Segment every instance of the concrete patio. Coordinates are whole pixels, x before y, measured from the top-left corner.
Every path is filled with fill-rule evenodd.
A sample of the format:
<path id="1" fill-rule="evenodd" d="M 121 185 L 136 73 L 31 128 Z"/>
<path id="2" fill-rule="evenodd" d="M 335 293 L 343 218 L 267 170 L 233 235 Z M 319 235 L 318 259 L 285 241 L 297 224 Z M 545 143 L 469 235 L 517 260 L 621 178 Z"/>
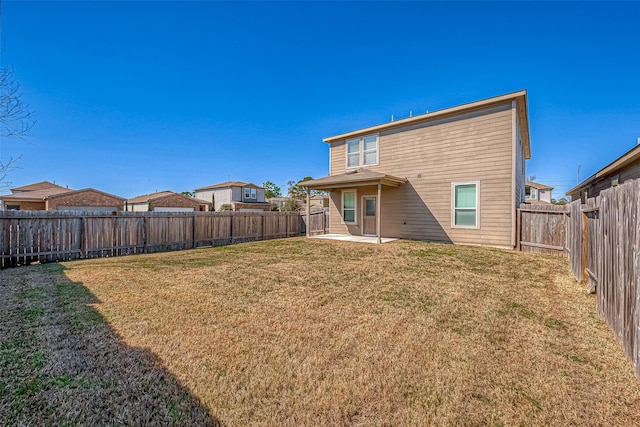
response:
<path id="1" fill-rule="evenodd" d="M 375 236 L 359 236 L 355 235 L 333 234 L 324 234 L 318 235 L 310 236 L 310 238 L 321 239 L 325 239 L 345 241 L 363 243 L 377 244 L 378 238 Z M 387 238 L 381 237 L 381 243 L 386 243 L 399 239 L 393 238 Z"/>

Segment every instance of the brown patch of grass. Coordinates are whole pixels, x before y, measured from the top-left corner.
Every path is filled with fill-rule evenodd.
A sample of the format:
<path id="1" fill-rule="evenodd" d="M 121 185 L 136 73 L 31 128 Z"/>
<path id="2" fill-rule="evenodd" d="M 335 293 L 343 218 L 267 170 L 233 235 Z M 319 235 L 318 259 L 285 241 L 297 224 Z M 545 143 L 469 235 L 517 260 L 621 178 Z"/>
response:
<path id="1" fill-rule="evenodd" d="M 595 301 L 574 283 L 565 259 L 484 248 L 401 241 L 379 246 L 296 238 L 190 251 L 65 263 L 67 278 L 86 287 L 98 299 L 92 305 L 130 348 L 148 348 L 174 376 L 205 404 L 211 414 L 229 425 L 361 425 L 634 425 L 640 417 L 640 385 L 615 338 L 595 311 Z"/>

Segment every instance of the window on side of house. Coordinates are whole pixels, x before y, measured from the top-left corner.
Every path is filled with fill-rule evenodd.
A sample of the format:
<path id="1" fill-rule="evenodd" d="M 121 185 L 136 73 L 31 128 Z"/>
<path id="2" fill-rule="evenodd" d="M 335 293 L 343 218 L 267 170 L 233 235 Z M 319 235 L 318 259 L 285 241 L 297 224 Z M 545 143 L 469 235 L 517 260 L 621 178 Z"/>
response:
<path id="1" fill-rule="evenodd" d="M 249 199 L 250 197 L 250 189 L 248 188 L 244 188 L 244 197 L 245 199 Z"/>
<path id="2" fill-rule="evenodd" d="M 452 226 L 458 228 L 479 228 L 478 211 L 479 182 L 471 182 L 469 183 L 452 183 L 453 201 Z"/>
<path id="3" fill-rule="evenodd" d="M 250 198 L 255 200 L 257 197 L 257 190 L 254 188 L 252 188 L 251 190 L 251 194 Z"/>
<path id="4" fill-rule="evenodd" d="M 346 144 L 347 154 L 347 168 L 357 167 L 363 165 L 374 165 L 378 164 L 378 135 L 369 135 L 364 137 L 347 140 Z"/>
<path id="5" fill-rule="evenodd" d="M 356 190 L 346 190 L 342 192 L 342 215 L 344 223 L 355 224 L 356 222 Z"/>

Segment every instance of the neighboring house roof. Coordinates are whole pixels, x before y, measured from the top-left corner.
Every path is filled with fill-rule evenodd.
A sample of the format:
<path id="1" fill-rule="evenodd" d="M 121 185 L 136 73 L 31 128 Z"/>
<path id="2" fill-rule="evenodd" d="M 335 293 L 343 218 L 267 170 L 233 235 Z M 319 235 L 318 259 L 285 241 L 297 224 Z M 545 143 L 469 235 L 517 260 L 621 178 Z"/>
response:
<path id="1" fill-rule="evenodd" d="M 565 194 L 569 196 L 573 193 L 579 192 L 590 185 L 594 181 L 603 176 L 617 171 L 621 169 L 640 158 L 640 143 L 619 157 L 597 172 L 573 188 L 567 191 Z"/>
<path id="2" fill-rule="evenodd" d="M 53 188 L 36 190 L 19 192 L 12 194 L 1 196 L 0 195 L 0 199 L 8 201 L 17 201 L 21 200 L 28 201 L 43 201 L 48 198 L 56 194 L 63 194 L 68 193 L 76 190 L 71 190 L 67 188 L 62 187 L 58 189 Z"/>
<path id="3" fill-rule="evenodd" d="M 26 192 L 42 190 L 50 190 L 54 191 L 56 190 L 67 191 L 70 189 L 47 181 L 40 182 L 23 186 L 14 188 L 11 189 L 12 193 L 21 192 Z"/>
<path id="4" fill-rule="evenodd" d="M 511 100 L 516 102 L 516 107 L 525 157 L 527 159 L 531 158 L 530 147 L 528 113 L 526 90 L 519 91 L 465 104 L 419 115 L 357 130 L 341 134 L 323 139 L 324 142 L 329 143 L 353 137 L 359 136 L 364 134 L 390 130 L 398 127 L 430 121 L 448 115 L 458 114 L 473 109 L 503 102 Z"/>
<path id="5" fill-rule="evenodd" d="M 311 189 L 325 189 L 355 186 L 370 185 L 380 183 L 387 186 L 397 187 L 407 182 L 406 178 L 402 178 L 377 172 L 362 168 L 351 170 L 345 173 L 307 181 L 300 183 L 301 186 Z"/>
<path id="6" fill-rule="evenodd" d="M 98 190 L 91 188 L 84 188 L 86 189 L 77 190 L 73 190 L 61 193 L 54 194 L 47 197 L 47 199 L 52 199 L 60 197 L 68 196 L 68 195 L 81 193 L 86 192 L 93 192 L 101 194 L 110 197 L 124 201 L 125 199 L 121 197 L 108 193 Z"/>
<path id="7" fill-rule="evenodd" d="M 145 203 L 151 200 L 167 196 L 167 195 L 178 194 L 171 191 L 166 190 L 164 191 L 156 192 L 148 194 L 141 195 L 127 200 L 127 202 L 131 204 L 140 203 Z"/>
<path id="8" fill-rule="evenodd" d="M 239 181 L 229 181 L 227 182 L 221 183 L 195 189 L 195 191 L 199 191 L 215 189 L 223 188 L 238 187 L 250 187 L 262 189 L 263 187 L 250 183 Z"/>
<path id="9" fill-rule="evenodd" d="M 527 186 L 542 190 L 552 190 L 554 187 L 549 186 L 542 184 L 530 181 L 526 181 L 525 184 Z"/>

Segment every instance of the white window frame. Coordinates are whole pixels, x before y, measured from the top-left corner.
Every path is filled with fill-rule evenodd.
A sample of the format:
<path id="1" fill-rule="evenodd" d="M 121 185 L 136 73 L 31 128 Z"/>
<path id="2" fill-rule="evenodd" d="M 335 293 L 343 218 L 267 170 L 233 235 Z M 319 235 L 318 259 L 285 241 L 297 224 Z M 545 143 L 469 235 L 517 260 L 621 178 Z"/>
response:
<path id="1" fill-rule="evenodd" d="M 452 182 L 451 189 L 451 228 L 470 229 L 480 229 L 480 181 L 468 181 L 466 182 Z M 456 225 L 455 220 L 455 214 L 456 210 L 455 203 L 455 191 L 456 187 L 463 185 L 476 185 L 476 199 L 475 203 L 476 219 L 476 225 Z"/>
<path id="2" fill-rule="evenodd" d="M 357 189 L 344 189 L 341 193 L 341 204 L 340 208 L 341 218 L 341 223 L 351 225 L 358 225 L 358 220 L 357 222 L 358 216 Z M 345 221 L 344 216 L 344 193 L 354 193 L 354 222 L 349 222 Z"/>
<path id="3" fill-rule="evenodd" d="M 243 191 L 243 195 L 244 199 L 250 199 L 250 188 L 244 188 Z"/>
<path id="4" fill-rule="evenodd" d="M 379 134 L 376 133 L 362 136 L 357 138 L 350 138 L 345 141 L 345 165 L 347 169 L 352 169 L 360 167 L 374 166 L 379 164 L 379 149 L 380 141 Z M 376 139 L 376 159 L 375 163 L 369 164 L 364 164 L 365 157 L 364 142 L 364 138 L 375 137 Z M 350 166 L 349 163 L 349 142 L 354 140 L 358 140 L 359 144 L 359 151 L 358 164 Z"/>
<path id="5" fill-rule="evenodd" d="M 257 189 L 255 188 L 251 188 L 250 191 L 250 198 L 253 200 L 257 199 Z"/>

